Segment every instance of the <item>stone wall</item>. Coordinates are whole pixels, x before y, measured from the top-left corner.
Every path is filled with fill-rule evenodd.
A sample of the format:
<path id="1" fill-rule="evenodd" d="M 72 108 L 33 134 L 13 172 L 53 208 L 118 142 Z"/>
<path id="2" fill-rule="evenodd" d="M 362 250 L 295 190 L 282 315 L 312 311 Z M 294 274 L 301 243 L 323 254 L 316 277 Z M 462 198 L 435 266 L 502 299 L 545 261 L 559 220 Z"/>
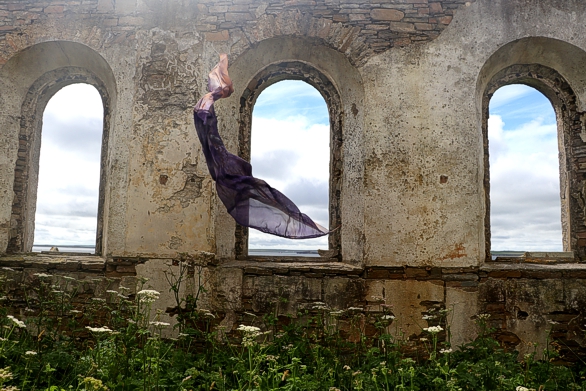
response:
<path id="1" fill-rule="evenodd" d="M 460 345 L 474 337 L 474 316 L 488 312 L 502 342 L 525 352 L 530 341 L 544 342 L 547 331 L 577 353 L 583 350 L 585 258 L 584 158 L 586 94 L 586 12 L 581 0 L 371 0 L 275 0 L 189 1 L 128 0 L 0 1 L 0 251 L 3 270 L 21 284 L 34 284 L 34 273 L 45 272 L 89 281 L 98 277 L 110 284 L 134 285 L 146 276 L 152 288 L 168 293 L 164 272 L 183 256 L 200 260 L 209 293 L 200 304 L 220 314 L 219 322 L 230 329 L 246 319 L 245 312 L 264 313 L 275 310 L 275 300 L 281 296 L 288 303 L 278 308 L 279 314 L 292 316 L 321 302 L 334 311 L 354 307 L 364 318 L 365 328 L 385 303 L 392 306 L 396 326 L 416 344 L 427 317 L 440 310 L 449 310 L 453 342 Z M 236 93 L 217 104 L 221 133 L 228 149 L 246 159 L 250 148 L 250 114 L 256 97 L 267 86 L 286 77 L 310 81 L 328 98 L 333 137 L 331 220 L 340 225 L 323 259 L 251 259 L 246 252 L 247 230 L 236 226 L 217 198 L 192 123 L 192 107 L 206 89 L 206 75 L 217 60 L 217 52 L 228 52 Z M 564 254 L 529 254 L 522 259 L 490 259 L 490 210 L 486 120 L 488 99 L 497 87 L 512 82 L 531 84 L 546 94 L 556 109 L 560 134 Z M 78 82 L 90 83 L 99 89 L 105 109 L 97 257 L 78 258 L 65 254 L 31 255 L 42 113 L 49 98 L 64 85 Z M 9 297 L 16 312 L 22 310 L 22 291 L 12 286 Z M 107 289 L 89 284 L 81 306 Z M 159 302 L 162 309 L 174 306 L 170 293 Z M 562 359 L 571 361 L 569 350 Z"/>

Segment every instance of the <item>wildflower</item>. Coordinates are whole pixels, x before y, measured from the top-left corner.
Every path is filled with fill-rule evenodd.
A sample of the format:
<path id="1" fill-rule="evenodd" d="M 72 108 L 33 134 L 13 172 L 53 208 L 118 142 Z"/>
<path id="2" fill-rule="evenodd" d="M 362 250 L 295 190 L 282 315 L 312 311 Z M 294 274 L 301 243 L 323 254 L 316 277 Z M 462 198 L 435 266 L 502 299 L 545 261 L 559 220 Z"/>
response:
<path id="1" fill-rule="evenodd" d="M 117 291 L 113 290 L 106 290 L 106 293 L 114 294 L 117 295 L 118 293 Z"/>
<path id="2" fill-rule="evenodd" d="M 153 290 L 142 290 L 136 293 L 140 303 L 152 303 L 156 300 L 159 299 L 160 293 L 160 292 Z"/>
<path id="3" fill-rule="evenodd" d="M 436 318 L 436 316 L 434 315 L 425 315 L 421 318 L 424 320 L 431 320 Z"/>
<path id="4" fill-rule="evenodd" d="M 48 278 L 52 277 L 52 275 L 44 273 L 35 273 L 32 275 L 34 275 L 40 278 Z"/>
<path id="5" fill-rule="evenodd" d="M 5 367 L 7 368 L 0 369 L 0 382 L 2 383 L 7 381 L 13 378 L 13 374 L 10 371 L 10 367 Z"/>
<path id="6" fill-rule="evenodd" d="M 156 327 L 163 327 L 170 326 L 170 323 L 157 321 L 152 321 L 148 323 Z"/>
<path id="7" fill-rule="evenodd" d="M 8 300 L 9 299 L 5 296 L 1 296 L 3 297 L 0 297 L 0 301 Z"/>
<path id="8" fill-rule="evenodd" d="M 112 333 L 113 331 L 106 326 L 100 327 L 94 327 L 86 326 L 86 328 L 92 332 L 99 333 Z"/>
<path id="9" fill-rule="evenodd" d="M 1 337 L 0 338 L 0 342 L 4 342 L 8 340 L 7 338 Z"/>
<path id="10" fill-rule="evenodd" d="M 328 308 L 326 304 L 321 302 L 317 302 L 313 303 L 312 309 L 319 310 L 327 310 Z"/>
<path id="11" fill-rule="evenodd" d="M 246 333 L 250 333 L 250 334 L 254 333 L 258 333 L 260 332 L 260 328 L 253 326 L 240 325 L 237 329 L 239 331 L 243 331 Z"/>
<path id="12" fill-rule="evenodd" d="M 363 311 L 363 308 L 357 307 L 350 307 L 346 310 L 351 311 Z"/>
<path id="13" fill-rule="evenodd" d="M 67 276 L 63 276 L 63 279 L 72 281 L 77 280 L 73 277 Z"/>
<path id="14" fill-rule="evenodd" d="M 428 341 L 428 339 L 424 337 L 420 338 L 420 342 L 421 341 L 423 342 Z"/>
<path id="15" fill-rule="evenodd" d="M 73 309 L 69 311 L 71 312 L 69 313 L 76 314 L 80 313 L 83 311 Z"/>
<path id="16" fill-rule="evenodd" d="M 381 320 L 394 320 L 396 316 L 390 315 L 386 314 L 388 315 L 383 315 L 381 316 Z"/>
<path id="17" fill-rule="evenodd" d="M 453 350 L 450 348 L 448 349 L 441 349 L 439 352 L 442 354 L 447 354 L 452 353 Z"/>
<path id="18" fill-rule="evenodd" d="M 25 307 L 25 312 L 34 312 L 36 311 L 32 309 L 27 307 L 26 309 Z"/>
<path id="19" fill-rule="evenodd" d="M 2 267 L 3 270 L 11 271 L 15 271 L 15 270 L 9 267 Z"/>
<path id="20" fill-rule="evenodd" d="M 11 320 L 17 327 L 22 328 L 26 328 L 26 326 L 25 322 L 19 320 L 13 316 L 11 315 L 7 315 L 7 318 Z"/>
<path id="21" fill-rule="evenodd" d="M 59 290 L 52 290 L 52 293 L 59 294 L 65 293 L 63 291 Z"/>
<path id="22" fill-rule="evenodd" d="M 256 317 L 258 316 L 252 313 L 246 312 L 244 312 L 244 314 L 249 316 Z"/>
<path id="23" fill-rule="evenodd" d="M 480 320 L 487 320 L 489 319 L 491 315 L 489 314 L 485 313 L 483 314 L 476 315 L 478 316 L 476 317 Z"/>
<path id="24" fill-rule="evenodd" d="M 428 332 L 432 334 L 436 334 L 442 331 L 444 329 L 440 326 L 430 326 L 432 327 L 423 328 L 423 330 Z"/>
<path id="25" fill-rule="evenodd" d="M 191 335 L 184 333 L 180 333 L 179 332 L 178 337 L 188 337 Z"/>
<path id="26" fill-rule="evenodd" d="M 559 322 L 555 321 L 550 319 L 549 321 L 548 319 L 548 323 L 552 324 L 553 325 L 559 324 Z"/>
<path id="27" fill-rule="evenodd" d="M 353 372 L 352 375 L 352 376 L 356 376 L 362 373 L 359 369 L 358 371 Z"/>
<path id="28" fill-rule="evenodd" d="M 382 363 L 381 361 L 379 365 L 382 367 L 385 367 L 386 365 L 386 361 L 382 361 Z"/>
<path id="29" fill-rule="evenodd" d="M 351 369 L 351 367 L 347 365 L 344 365 L 343 367 L 344 371 L 345 369 L 346 371 Z"/>
<path id="30" fill-rule="evenodd" d="M 515 390 L 518 391 L 529 391 L 531 390 L 527 388 L 522 386 L 517 386 Z"/>
<path id="31" fill-rule="evenodd" d="M 267 362 L 268 361 L 276 361 L 279 357 L 280 356 L 268 355 L 266 357 Z"/>
<path id="32" fill-rule="evenodd" d="M 37 352 L 35 351 L 27 351 L 26 350 L 25 355 L 32 355 L 30 356 L 34 355 L 37 355 Z"/>
<path id="33" fill-rule="evenodd" d="M 10 386 L 6 387 L 3 387 L 0 391 L 19 391 L 19 389 L 15 386 Z"/>
<path id="34" fill-rule="evenodd" d="M 342 310 L 338 310 L 336 311 L 332 311 L 329 313 L 331 317 L 332 316 L 340 316 L 345 312 Z"/>
<path id="35" fill-rule="evenodd" d="M 330 391 L 342 391 L 338 388 L 334 387 L 330 387 L 329 390 Z"/>

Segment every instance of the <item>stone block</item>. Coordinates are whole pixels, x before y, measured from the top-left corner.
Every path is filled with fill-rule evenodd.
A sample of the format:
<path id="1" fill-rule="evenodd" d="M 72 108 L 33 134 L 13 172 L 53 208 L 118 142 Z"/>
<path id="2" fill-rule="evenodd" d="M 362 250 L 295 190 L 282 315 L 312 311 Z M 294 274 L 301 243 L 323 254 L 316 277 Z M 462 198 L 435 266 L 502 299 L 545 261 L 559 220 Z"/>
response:
<path id="1" fill-rule="evenodd" d="M 223 31 L 205 33 L 205 36 L 206 40 L 211 42 L 220 41 L 225 41 L 229 40 L 230 36 L 228 30 L 221 30 Z"/>
<path id="2" fill-rule="evenodd" d="M 427 327 L 427 322 L 422 319 L 423 314 L 428 310 L 428 306 L 433 303 L 440 304 L 444 304 L 444 289 L 443 285 L 428 281 L 406 280 L 392 280 L 388 281 L 368 280 L 366 287 L 366 297 L 380 297 L 384 299 L 386 303 L 392 305 L 391 309 L 396 318 L 392 328 L 391 328 L 398 338 L 403 333 L 407 336 L 420 334 L 422 327 Z"/>
<path id="3" fill-rule="evenodd" d="M 397 22 L 402 20 L 404 18 L 405 14 L 401 11 L 393 9 L 384 9 L 375 9 L 371 10 L 370 15 L 373 20 L 388 21 L 393 21 Z"/>

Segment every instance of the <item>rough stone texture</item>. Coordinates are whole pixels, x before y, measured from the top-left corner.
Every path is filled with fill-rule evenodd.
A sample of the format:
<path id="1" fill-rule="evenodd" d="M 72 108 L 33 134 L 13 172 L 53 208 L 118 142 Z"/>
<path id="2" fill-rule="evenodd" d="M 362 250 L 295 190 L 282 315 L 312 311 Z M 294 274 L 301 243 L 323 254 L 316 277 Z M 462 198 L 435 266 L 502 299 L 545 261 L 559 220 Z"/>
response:
<path id="1" fill-rule="evenodd" d="M 223 314 L 220 323 L 229 328 L 244 320 L 244 311 L 265 312 L 277 308 L 282 315 L 296 315 L 319 301 L 334 309 L 361 308 L 364 325 L 382 311 L 379 296 L 394 306 L 395 327 L 416 340 L 426 324 L 421 318 L 426 311 L 450 310 L 453 343 L 462 344 L 474 337 L 474 313 L 487 311 L 502 343 L 524 350 L 522 341 L 541 341 L 547 330 L 581 355 L 586 345 L 579 327 L 584 324 L 586 289 L 586 69 L 586 8 L 581 0 L 370 0 L 198 0 L 159 1 L 155 0 L 0 0 L 0 253 L 9 253 L 0 262 L 23 276 L 42 270 L 83 279 L 99 276 L 136 284 L 136 277 L 148 276 L 153 287 L 165 292 L 164 264 L 188 255 L 201 262 L 209 293 L 200 304 Z M 217 52 L 228 52 L 236 93 L 217 104 L 220 131 L 229 150 L 245 158 L 249 155 L 251 110 L 260 91 L 285 78 L 306 80 L 318 88 L 328 103 L 331 122 L 331 220 L 341 227 L 331 239 L 327 256 L 317 259 L 250 259 L 246 254 L 247 231 L 235 225 L 218 200 L 192 125 L 192 107 L 205 90 L 207 73 L 217 60 Z M 529 254 L 517 259 L 490 260 L 490 213 L 487 130 L 487 108 L 491 93 L 506 83 L 526 83 L 539 89 L 551 100 L 558 115 L 564 254 Z M 98 257 L 81 258 L 66 255 L 28 256 L 33 240 L 42 111 L 53 94 L 65 85 L 79 82 L 95 85 L 104 100 L 105 113 L 97 244 Z M 162 298 L 161 306 L 171 306 L 169 297 Z M 193 279 L 184 292 L 195 288 Z"/>

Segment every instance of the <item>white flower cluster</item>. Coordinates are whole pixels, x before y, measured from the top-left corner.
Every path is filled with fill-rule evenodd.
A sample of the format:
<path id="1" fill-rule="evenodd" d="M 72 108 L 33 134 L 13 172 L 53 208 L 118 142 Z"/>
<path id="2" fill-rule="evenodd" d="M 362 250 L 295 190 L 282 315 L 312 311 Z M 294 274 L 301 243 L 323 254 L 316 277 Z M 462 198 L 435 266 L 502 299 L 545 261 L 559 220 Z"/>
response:
<path id="1" fill-rule="evenodd" d="M 11 315 L 7 315 L 7 318 L 11 320 L 17 327 L 22 328 L 26 328 L 26 325 L 24 321 L 21 321 L 16 318 L 15 317 Z"/>
<path id="2" fill-rule="evenodd" d="M 431 320 L 436 318 L 436 316 L 434 315 L 425 315 L 421 318 L 424 320 Z"/>
<path id="3" fill-rule="evenodd" d="M 237 329 L 238 331 L 242 331 L 246 334 L 259 334 L 260 332 L 260 328 L 253 326 L 240 325 Z"/>
<path id="4" fill-rule="evenodd" d="M 10 367 L 5 367 L 7 368 L 0 369 L 0 380 L 3 382 L 5 382 L 13 378 L 13 374 L 10 371 Z"/>
<path id="5" fill-rule="evenodd" d="M 256 342 L 255 338 L 263 334 L 263 333 L 260 332 L 260 328 L 253 326 L 240 325 L 237 329 L 238 331 L 242 331 L 244 334 L 242 341 L 243 346 L 248 347 L 253 346 Z"/>
<path id="6" fill-rule="evenodd" d="M 450 348 L 448 349 L 442 349 L 439 351 L 441 354 L 445 354 L 452 353 L 453 350 Z"/>
<path id="7" fill-rule="evenodd" d="M 517 386 L 515 390 L 518 391 L 535 391 L 534 389 L 530 389 L 526 387 L 522 386 Z"/>
<path id="8" fill-rule="evenodd" d="M 442 331 L 444 329 L 440 326 L 430 326 L 432 327 L 423 328 L 423 330 L 428 332 L 432 334 L 436 334 Z"/>
<path id="9" fill-rule="evenodd" d="M 152 321 L 148 323 L 156 327 L 163 327 L 170 326 L 170 323 L 158 321 Z"/>
<path id="10" fill-rule="evenodd" d="M 148 290 L 142 290 L 138 292 L 136 294 L 138 298 L 141 303 L 152 303 L 156 300 L 159 299 L 160 293 L 160 292 L 154 290 L 150 290 L 146 289 Z"/>
<path id="11" fill-rule="evenodd" d="M 480 320 L 485 320 L 489 319 L 491 315 L 486 313 L 482 314 L 477 315 L 477 318 Z"/>
<path id="12" fill-rule="evenodd" d="M 86 326 L 86 328 L 92 332 L 99 333 L 112 333 L 113 331 L 106 326 L 100 327 L 94 327 Z"/>
<path id="13" fill-rule="evenodd" d="M 210 311 L 206 309 L 200 309 L 199 311 L 201 312 L 202 316 L 211 318 L 215 318 L 215 315 Z"/>
<path id="14" fill-rule="evenodd" d="M 25 355 L 37 355 L 37 352 L 35 351 L 27 351 L 26 350 Z"/>
<path id="15" fill-rule="evenodd" d="M 40 278 L 48 278 L 52 277 L 52 275 L 44 273 L 35 273 L 32 275 L 34 275 Z"/>
<path id="16" fill-rule="evenodd" d="M 391 320 L 395 319 L 395 316 L 387 314 L 381 316 L 381 320 Z"/>

